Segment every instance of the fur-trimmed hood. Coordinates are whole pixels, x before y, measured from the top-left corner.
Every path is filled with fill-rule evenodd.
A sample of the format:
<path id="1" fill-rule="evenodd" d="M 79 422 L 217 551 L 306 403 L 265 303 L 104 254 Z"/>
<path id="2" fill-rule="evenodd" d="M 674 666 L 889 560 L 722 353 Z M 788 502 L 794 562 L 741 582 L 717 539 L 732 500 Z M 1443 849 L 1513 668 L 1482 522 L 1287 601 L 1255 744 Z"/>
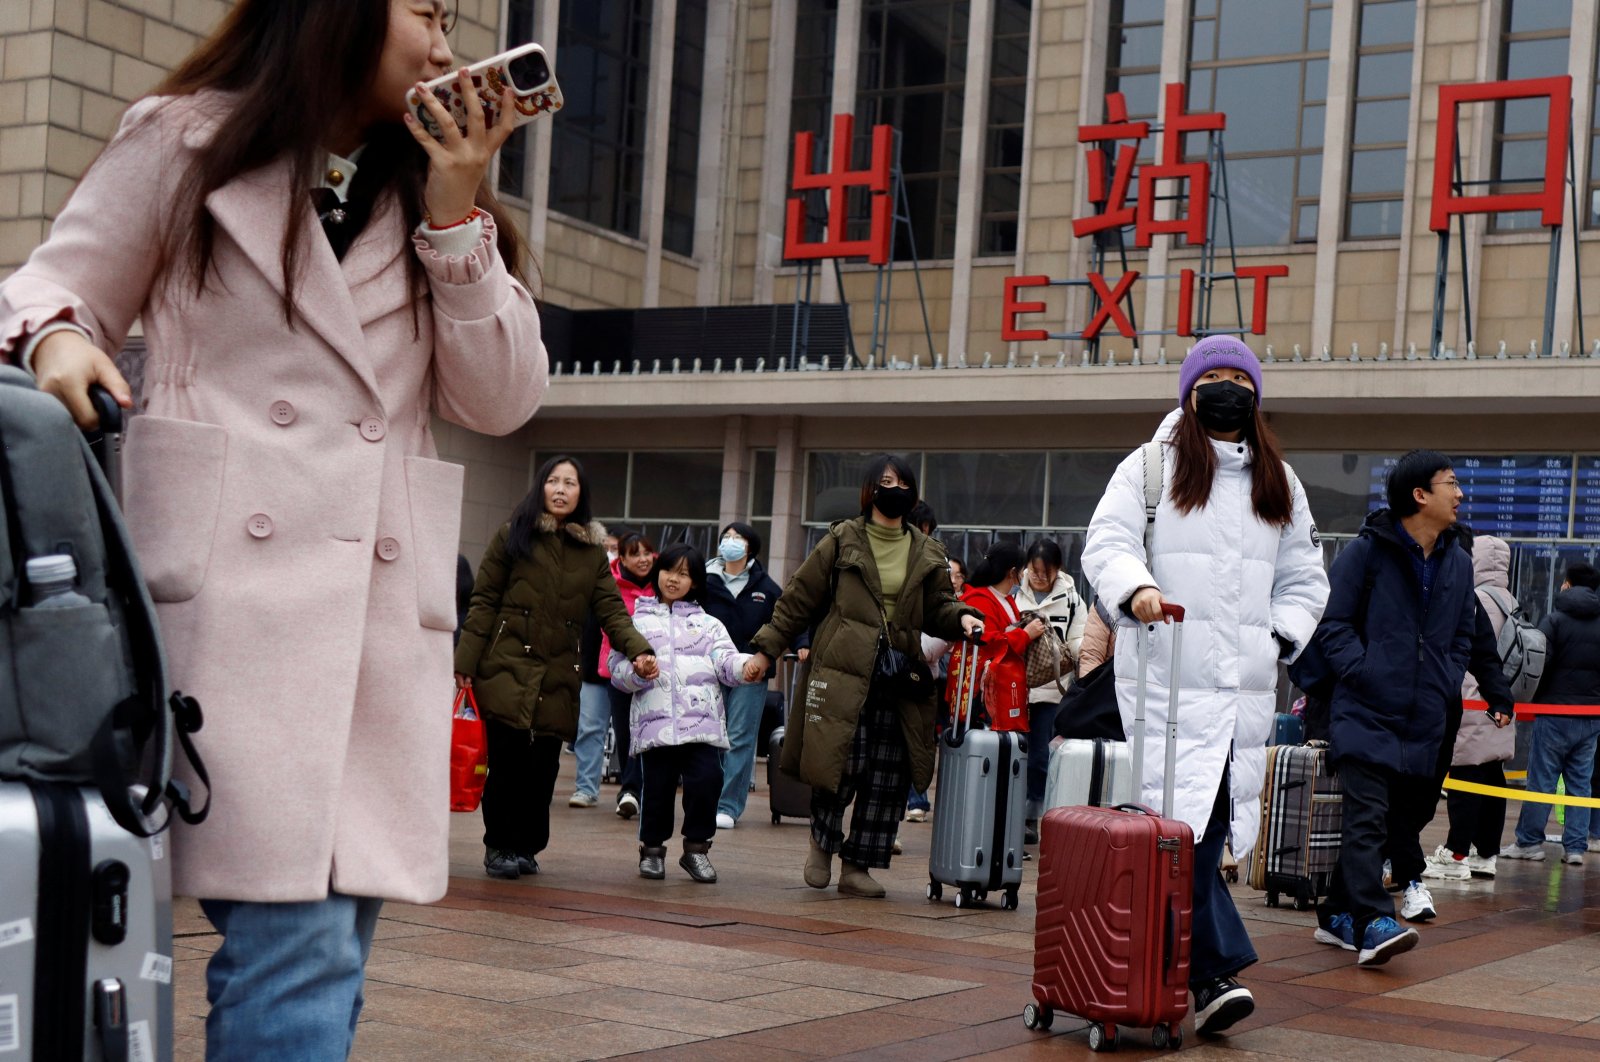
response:
<path id="1" fill-rule="evenodd" d="M 597 520 L 591 520 L 588 524 L 568 523 L 560 526 L 549 512 L 541 512 L 535 525 L 539 532 L 554 534 L 561 530 L 576 541 L 588 545 L 603 545 L 608 532 L 605 526 Z"/>

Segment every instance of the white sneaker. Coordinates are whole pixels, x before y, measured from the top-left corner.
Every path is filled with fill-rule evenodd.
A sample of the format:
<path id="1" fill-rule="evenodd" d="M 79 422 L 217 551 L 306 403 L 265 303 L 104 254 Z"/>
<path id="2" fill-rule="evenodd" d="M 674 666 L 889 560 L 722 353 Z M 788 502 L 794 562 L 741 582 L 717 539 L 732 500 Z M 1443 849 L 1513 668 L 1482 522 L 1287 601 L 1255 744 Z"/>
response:
<path id="1" fill-rule="evenodd" d="M 639 812 L 639 800 L 633 793 L 623 792 L 618 799 L 615 812 L 618 817 L 625 819 L 632 819 Z"/>
<path id="2" fill-rule="evenodd" d="M 910 822 L 925 822 L 929 814 L 926 810 L 918 808 L 908 809 L 906 816 L 906 820 Z M 1591 850 L 1600 851 L 1600 840 L 1590 842 L 1593 847 Z"/>
<path id="3" fill-rule="evenodd" d="M 730 815 L 723 813 L 716 814 L 716 825 L 718 830 L 730 830 L 735 828 L 736 824 L 736 820 Z"/>
<path id="4" fill-rule="evenodd" d="M 1440 846 L 1435 853 L 1427 858 L 1426 866 L 1422 874 L 1423 879 L 1461 881 L 1470 880 L 1472 875 L 1465 859 L 1458 859 L 1445 846 Z"/>
<path id="5" fill-rule="evenodd" d="M 1400 911 L 1400 916 L 1408 921 L 1424 922 L 1437 917 L 1432 897 L 1427 887 L 1419 881 L 1413 881 L 1406 887 Z"/>
<path id="6" fill-rule="evenodd" d="M 1569 865 L 1582 866 L 1584 862 L 1584 854 L 1580 852 L 1569 852 L 1564 854 L 1562 862 Z"/>
<path id="7" fill-rule="evenodd" d="M 1499 853 L 1500 857 L 1511 859 L 1537 861 L 1545 861 L 1546 855 L 1542 845 L 1535 845 L 1523 846 L 1514 842 L 1503 847 Z"/>
<path id="8" fill-rule="evenodd" d="M 575 808 L 591 808 L 597 805 L 597 797 L 593 795 L 579 791 L 575 791 L 569 799 L 568 806 Z"/>
<path id="9" fill-rule="evenodd" d="M 1483 857 L 1473 852 L 1465 860 L 1470 875 L 1474 877 L 1491 878 L 1496 877 L 1496 867 L 1497 857 L 1493 855 Z"/>
<path id="10" fill-rule="evenodd" d="M 1587 843 L 1587 852 L 1600 852 L 1600 837 L 1590 837 Z"/>

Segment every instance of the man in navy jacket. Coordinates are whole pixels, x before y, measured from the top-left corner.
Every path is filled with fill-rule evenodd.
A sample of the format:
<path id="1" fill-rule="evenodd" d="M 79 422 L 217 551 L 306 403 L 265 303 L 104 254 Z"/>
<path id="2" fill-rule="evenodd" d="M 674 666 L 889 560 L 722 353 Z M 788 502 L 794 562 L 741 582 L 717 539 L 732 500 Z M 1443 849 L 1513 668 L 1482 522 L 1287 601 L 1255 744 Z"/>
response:
<path id="1" fill-rule="evenodd" d="M 1457 544 L 1453 526 L 1463 496 L 1449 459 L 1433 451 L 1417 450 L 1404 455 L 1390 473 L 1387 485 L 1389 507 L 1370 514 L 1357 541 L 1341 554 L 1330 571 L 1330 595 L 1317 636 L 1335 678 L 1330 708 L 1331 754 L 1344 786 L 1342 849 L 1328 897 L 1319 910 L 1318 941 L 1357 951 L 1359 965 L 1377 965 L 1417 945 L 1418 934 L 1394 921 L 1394 903 L 1382 884 L 1382 859 L 1392 817 L 1438 798 L 1435 770 L 1446 729 L 1447 712 L 1460 693 L 1475 629 L 1476 609 L 1471 558 Z"/>

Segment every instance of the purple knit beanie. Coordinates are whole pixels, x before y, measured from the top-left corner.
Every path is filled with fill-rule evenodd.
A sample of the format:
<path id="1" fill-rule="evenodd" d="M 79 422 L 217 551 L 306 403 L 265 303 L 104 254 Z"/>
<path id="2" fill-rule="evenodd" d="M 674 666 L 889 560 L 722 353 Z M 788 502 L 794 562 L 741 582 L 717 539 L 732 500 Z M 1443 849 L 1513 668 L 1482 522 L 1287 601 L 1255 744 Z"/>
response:
<path id="1" fill-rule="evenodd" d="M 1215 335 L 1204 338 L 1196 344 L 1181 363 L 1178 396 L 1180 404 L 1187 408 L 1188 396 L 1201 376 L 1214 369 L 1237 368 L 1249 375 L 1255 390 L 1259 407 L 1263 395 L 1261 371 L 1258 357 L 1238 338 L 1231 335 Z"/>

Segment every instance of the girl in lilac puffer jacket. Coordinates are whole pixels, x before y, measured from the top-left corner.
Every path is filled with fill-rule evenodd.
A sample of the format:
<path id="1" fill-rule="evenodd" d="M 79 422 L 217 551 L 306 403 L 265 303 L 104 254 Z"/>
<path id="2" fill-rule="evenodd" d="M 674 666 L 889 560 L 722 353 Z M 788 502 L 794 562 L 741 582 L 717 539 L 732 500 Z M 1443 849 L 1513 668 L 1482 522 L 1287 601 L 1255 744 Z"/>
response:
<path id="1" fill-rule="evenodd" d="M 729 747 L 721 687 L 742 684 L 742 671 L 750 655 L 739 653 L 722 623 L 704 611 L 700 604 L 706 579 L 703 557 L 691 545 L 677 544 L 662 551 L 649 576 L 657 596 L 638 599 L 633 624 L 655 649 L 661 670 L 654 681 L 641 680 L 622 653 L 612 652 L 609 662 L 613 687 L 633 695 L 630 723 L 631 746 L 642 767 L 639 873 L 645 878 L 663 879 L 666 843 L 672 833 L 677 789 L 682 782 L 684 811 L 683 850 L 679 863 L 696 882 L 716 882 L 716 872 L 708 857 L 723 780 L 719 752 Z"/>

